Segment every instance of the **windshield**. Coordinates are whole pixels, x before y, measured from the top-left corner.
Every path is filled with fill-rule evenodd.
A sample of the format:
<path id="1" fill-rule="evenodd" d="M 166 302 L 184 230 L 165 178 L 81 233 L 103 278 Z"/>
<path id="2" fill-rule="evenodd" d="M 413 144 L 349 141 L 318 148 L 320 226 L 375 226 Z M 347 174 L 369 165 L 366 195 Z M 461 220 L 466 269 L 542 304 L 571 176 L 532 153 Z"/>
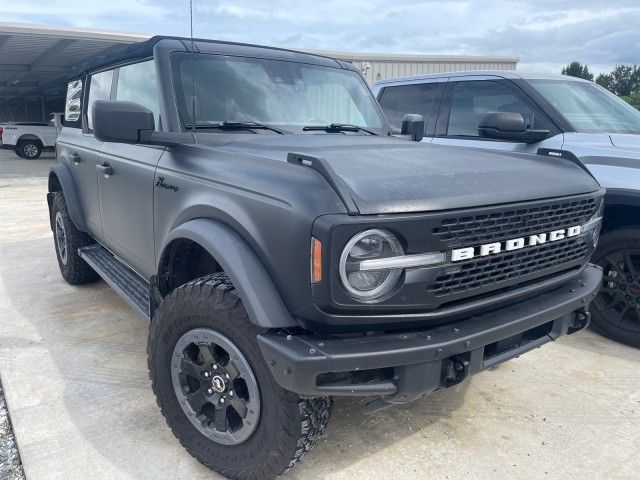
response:
<path id="1" fill-rule="evenodd" d="M 640 112 L 603 88 L 593 83 L 559 80 L 529 80 L 528 82 L 568 121 L 577 132 L 588 133 L 615 133 L 640 134 Z"/>
<path id="2" fill-rule="evenodd" d="M 354 71 L 293 62 L 265 59 L 199 54 L 192 57 L 187 54 L 176 54 L 172 57 L 174 82 L 180 115 L 185 126 L 191 126 L 194 122 L 193 107 L 195 103 L 195 121 L 197 126 L 215 125 L 221 122 L 255 122 L 272 126 L 282 126 L 289 130 L 300 130 L 306 126 L 323 126 L 331 124 L 349 124 L 386 134 L 388 129 L 369 90 L 361 77 Z M 195 68 L 195 82 L 191 73 Z M 195 88 L 195 102 L 193 93 Z"/>

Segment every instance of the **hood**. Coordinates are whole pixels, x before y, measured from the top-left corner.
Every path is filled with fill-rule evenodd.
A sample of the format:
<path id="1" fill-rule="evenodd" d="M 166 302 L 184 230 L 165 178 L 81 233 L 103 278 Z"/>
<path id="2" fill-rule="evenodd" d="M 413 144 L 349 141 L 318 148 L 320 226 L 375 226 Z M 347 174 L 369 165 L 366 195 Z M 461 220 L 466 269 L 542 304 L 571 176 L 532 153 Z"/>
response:
<path id="1" fill-rule="evenodd" d="M 238 134 L 231 142 L 220 145 L 220 138 L 216 139 L 217 134 L 201 134 L 196 137 L 197 143 L 215 145 L 216 149 L 287 162 L 287 153 L 294 152 L 323 158 L 334 173 L 344 181 L 355 204 L 361 214 L 378 214 L 432 211 L 500 204 L 580 194 L 597 190 L 599 186 L 583 169 L 566 160 L 527 154 L 520 154 L 425 144 L 390 137 L 332 134 L 304 135 L 248 135 L 246 140 L 238 140 Z"/>

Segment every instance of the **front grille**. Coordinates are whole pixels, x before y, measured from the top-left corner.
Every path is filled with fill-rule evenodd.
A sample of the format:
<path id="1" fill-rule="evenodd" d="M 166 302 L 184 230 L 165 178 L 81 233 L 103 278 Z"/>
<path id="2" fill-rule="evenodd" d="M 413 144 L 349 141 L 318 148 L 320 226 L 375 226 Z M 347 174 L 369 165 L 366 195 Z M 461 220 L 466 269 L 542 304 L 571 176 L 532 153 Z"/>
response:
<path id="1" fill-rule="evenodd" d="M 590 247 L 583 237 L 577 237 L 564 240 L 487 257 L 461 262 L 458 270 L 438 276 L 435 282 L 429 289 L 436 297 L 464 294 L 473 295 L 473 291 L 494 285 L 498 288 L 502 282 L 517 283 L 525 281 L 533 276 L 542 276 L 552 268 L 565 266 L 568 268 L 577 261 L 582 259 L 586 260 Z"/>
<path id="2" fill-rule="evenodd" d="M 585 224 L 596 211 L 599 199 L 593 198 L 574 200 L 540 205 L 511 208 L 496 212 L 444 218 L 432 231 L 433 235 L 450 247 L 466 246 L 523 237 L 528 235 L 552 231 L 556 229 Z"/>

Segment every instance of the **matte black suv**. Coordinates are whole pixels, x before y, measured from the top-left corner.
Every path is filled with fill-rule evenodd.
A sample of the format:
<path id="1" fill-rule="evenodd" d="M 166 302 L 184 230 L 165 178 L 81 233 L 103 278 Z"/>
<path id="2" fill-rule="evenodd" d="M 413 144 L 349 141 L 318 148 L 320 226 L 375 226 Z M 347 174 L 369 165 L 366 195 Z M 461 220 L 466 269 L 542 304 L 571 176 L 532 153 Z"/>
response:
<path id="1" fill-rule="evenodd" d="M 204 464 L 232 478 L 273 478 L 289 468 L 311 448 L 326 427 L 333 395 L 374 396 L 366 411 L 409 402 L 585 326 L 589 322 L 588 306 L 601 282 L 602 270 L 587 263 L 599 236 L 603 190 L 579 163 L 533 155 L 469 150 L 420 144 L 424 123 L 418 114 L 404 118 L 401 135 L 394 136 L 360 73 L 350 63 L 286 50 L 211 41 L 155 38 L 78 68 L 69 84 L 65 127 L 57 140 L 58 163 L 50 170 L 48 203 L 61 275 L 73 285 L 104 277 L 150 324 L 148 351 L 152 384 L 166 421 L 187 450 Z"/>

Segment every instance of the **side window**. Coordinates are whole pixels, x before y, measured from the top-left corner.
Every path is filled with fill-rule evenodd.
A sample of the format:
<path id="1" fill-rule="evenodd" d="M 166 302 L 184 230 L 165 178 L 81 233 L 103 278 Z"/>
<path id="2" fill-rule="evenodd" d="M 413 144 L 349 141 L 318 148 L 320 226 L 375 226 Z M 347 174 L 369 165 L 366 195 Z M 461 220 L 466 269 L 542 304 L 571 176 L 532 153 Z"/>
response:
<path id="1" fill-rule="evenodd" d="M 75 80 L 68 84 L 65 106 L 65 122 L 77 122 L 80 120 L 81 112 L 82 86 L 82 80 Z"/>
<path id="2" fill-rule="evenodd" d="M 531 128 L 534 121 L 534 114 L 531 108 L 524 103 L 506 86 L 492 81 L 468 81 L 457 83 L 453 95 L 451 106 L 447 135 L 452 136 L 478 137 L 478 123 L 487 112 L 512 112 L 519 113 L 524 117 L 526 128 Z"/>
<path id="3" fill-rule="evenodd" d="M 92 131 L 92 126 L 93 122 L 92 117 L 92 111 L 93 103 L 97 100 L 108 100 L 111 98 L 111 94 L 113 74 L 113 70 L 107 71 L 95 74 L 90 77 L 90 82 L 88 103 L 87 112 L 87 124 L 89 131 Z"/>
<path id="4" fill-rule="evenodd" d="M 123 101 L 129 101 L 137 103 L 147 108 L 153 112 L 155 117 L 156 127 L 158 129 L 160 124 L 159 111 L 159 98 L 157 89 L 155 67 L 153 60 L 144 62 L 128 65 L 120 68 L 118 74 L 116 92 L 116 100 Z"/>
<path id="5" fill-rule="evenodd" d="M 383 91 L 379 102 L 393 130 L 399 132 L 401 128 L 402 119 L 406 113 L 417 113 L 424 117 L 426 127 L 431 112 L 438 89 L 438 83 L 426 83 L 422 84 L 404 85 L 392 87 L 386 87 Z"/>

